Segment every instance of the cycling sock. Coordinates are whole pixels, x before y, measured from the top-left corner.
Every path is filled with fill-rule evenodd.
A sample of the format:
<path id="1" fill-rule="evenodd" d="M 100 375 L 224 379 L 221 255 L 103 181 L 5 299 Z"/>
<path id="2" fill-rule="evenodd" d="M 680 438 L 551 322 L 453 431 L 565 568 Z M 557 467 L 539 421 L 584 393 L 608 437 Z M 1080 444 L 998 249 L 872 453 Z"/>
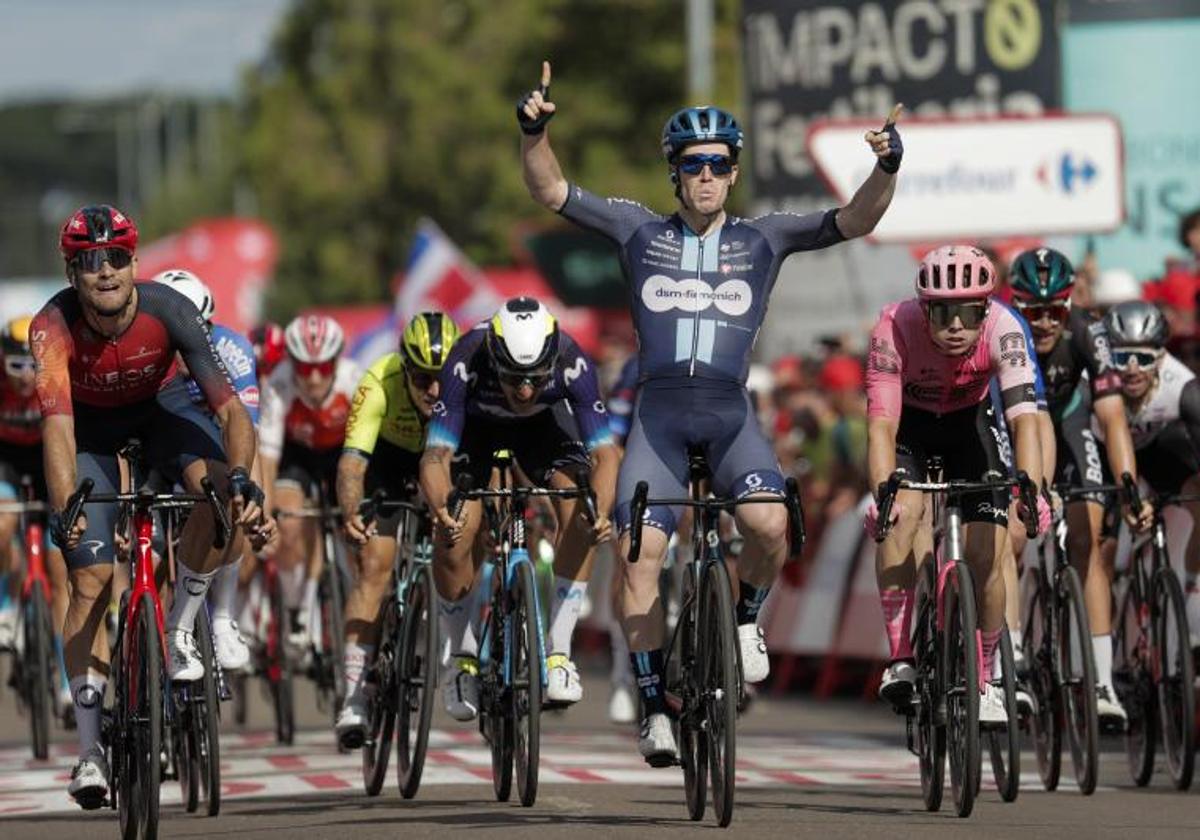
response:
<path id="1" fill-rule="evenodd" d="M 1092 635 L 1092 645 L 1096 671 L 1096 681 L 1098 685 L 1113 690 L 1112 668 L 1112 639 L 1110 634 Z"/>
<path id="2" fill-rule="evenodd" d="M 913 658 L 909 634 L 914 598 L 914 590 L 880 589 L 880 600 L 889 644 L 891 660 Z"/>
<path id="3" fill-rule="evenodd" d="M 667 712 L 663 693 L 663 686 L 664 657 L 662 648 L 650 651 L 630 653 L 630 659 L 637 682 L 638 687 L 647 715 Z"/>
<path id="4" fill-rule="evenodd" d="M 362 678 L 363 672 L 374 651 L 375 646 L 348 642 L 345 645 L 343 661 L 346 685 L 346 703 L 362 701 Z"/>
<path id="5" fill-rule="evenodd" d="M 58 666 L 60 678 L 60 686 L 66 689 L 70 687 L 65 661 L 63 638 L 61 634 L 54 634 L 53 639 L 53 646 Z"/>
<path id="6" fill-rule="evenodd" d="M 90 670 L 87 674 L 71 678 L 70 685 L 74 705 L 78 739 L 80 747 L 79 754 L 81 758 L 91 752 L 100 748 L 101 726 L 101 716 L 106 685 L 106 679 Z"/>
<path id="7" fill-rule="evenodd" d="M 588 585 L 587 580 L 575 580 L 555 575 L 551 605 L 547 653 L 561 654 L 570 658 L 572 636 L 578 620 Z"/>
<path id="8" fill-rule="evenodd" d="M 1014 650 L 1019 650 L 1023 649 L 1023 631 L 1019 628 L 1010 628 L 1009 632 Z"/>
<path id="9" fill-rule="evenodd" d="M 167 622 L 167 630 L 184 630 L 191 633 L 194 627 L 197 614 L 204 604 L 207 593 L 216 572 L 196 572 L 180 562 L 178 566 L 174 600 Z"/>
<path id="10" fill-rule="evenodd" d="M 215 621 L 219 619 L 226 619 L 231 621 L 234 619 L 241 559 L 240 558 L 218 569 L 215 577 L 212 596 L 212 617 Z"/>
<path id="11" fill-rule="evenodd" d="M 739 626 L 756 623 L 760 609 L 770 590 L 770 585 L 759 587 L 750 584 L 743 580 L 739 579 L 738 584 L 739 593 L 736 608 L 736 619 Z"/>
<path id="12" fill-rule="evenodd" d="M 981 638 L 982 660 L 983 674 L 986 680 L 991 681 L 994 677 L 995 653 L 1002 631 L 998 629 L 989 631 L 984 629 L 980 631 Z"/>
<path id="13" fill-rule="evenodd" d="M 439 618 L 443 635 L 450 641 L 450 649 L 453 655 L 477 656 L 478 647 L 470 616 L 471 608 L 476 602 L 471 593 L 456 601 L 450 601 L 446 599 L 439 599 Z"/>
<path id="14" fill-rule="evenodd" d="M 308 627 L 314 626 L 312 620 L 316 606 L 318 584 L 317 580 L 306 578 L 304 582 L 303 595 L 300 613 L 300 619 L 301 623 Z"/>
<path id="15" fill-rule="evenodd" d="M 630 653 L 627 640 L 619 623 L 614 617 L 609 628 L 612 659 L 611 681 L 613 685 L 628 684 L 633 683 L 633 674 L 630 661 Z"/>

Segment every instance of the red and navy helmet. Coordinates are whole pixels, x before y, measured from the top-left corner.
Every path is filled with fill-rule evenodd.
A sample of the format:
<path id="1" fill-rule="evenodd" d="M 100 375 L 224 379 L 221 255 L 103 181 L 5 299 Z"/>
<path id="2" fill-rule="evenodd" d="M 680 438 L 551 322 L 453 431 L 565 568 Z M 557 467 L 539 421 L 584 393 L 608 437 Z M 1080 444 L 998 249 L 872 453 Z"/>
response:
<path id="1" fill-rule="evenodd" d="M 60 236 L 60 248 L 65 260 L 69 262 L 81 251 L 103 247 L 116 246 L 134 253 L 138 242 L 138 230 L 133 220 L 111 205 L 89 205 L 76 210 L 63 226 Z"/>
<path id="2" fill-rule="evenodd" d="M 274 323 L 266 322 L 251 330 L 249 337 L 255 352 L 259 376 L 267 376 L 283 360 L 286 350 L 283 328 Z"/>

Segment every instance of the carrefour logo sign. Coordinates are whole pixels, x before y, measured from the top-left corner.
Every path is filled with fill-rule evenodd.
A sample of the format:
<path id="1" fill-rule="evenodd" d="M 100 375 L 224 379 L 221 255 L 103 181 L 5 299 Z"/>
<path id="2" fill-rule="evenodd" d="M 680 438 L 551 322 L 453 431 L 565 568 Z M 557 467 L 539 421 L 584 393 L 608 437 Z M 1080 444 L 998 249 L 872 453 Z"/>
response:
<path id="1" fill-rule="evenodd" d="M 748 311 L 753 301 L 753 293 L 749 284 L 741 280 L 728 280 L 715 287 L 700 279 L 692 278 L 677 281 L 664 275 L 652 275 L 642 286 L 641 295 L 643 303 L 650 311 L 658 313 L 676 309 L 686 312 L 700 312 L 712 307 L 729 316 L 740 316 Z"/>
<path id="2" fill-rule="evenodd" d="M 1059 189 L 1068 194 L 1084 191 L 1094 183 L 1099 173 L 1097 165 L 1090 157 L 1066 151 L 1056 157 L 1043 161 L 1037 169 L 1037 180 L 1046 187 L 1052 189 Z"/>

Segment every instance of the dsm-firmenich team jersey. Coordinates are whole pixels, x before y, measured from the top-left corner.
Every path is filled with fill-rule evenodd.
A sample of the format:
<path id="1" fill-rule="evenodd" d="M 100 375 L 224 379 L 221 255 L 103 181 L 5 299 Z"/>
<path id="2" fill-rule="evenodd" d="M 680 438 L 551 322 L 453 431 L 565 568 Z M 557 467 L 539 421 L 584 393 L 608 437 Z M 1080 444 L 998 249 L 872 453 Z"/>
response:
<path id="1" fill-rule="evenodd" d="M 662 216 L 630 200 L 599 197 L 573 184 L 559 213 L 569 220 L 604 235 L 617 244 L 624 273 L 630 284 L 631 309 L 639 340 L 639 365 L 642 380 L 687 377 L 745 383 L 751 351 L 766 313 L 767 301 L 783 261 L 791 253 L 828 247 L 845 240 L 835 223 L 836 209 L 803 215 L 779 212 L 751 219 L 727 217 L 720 227 L 700 238 L 675 214 Z"/>

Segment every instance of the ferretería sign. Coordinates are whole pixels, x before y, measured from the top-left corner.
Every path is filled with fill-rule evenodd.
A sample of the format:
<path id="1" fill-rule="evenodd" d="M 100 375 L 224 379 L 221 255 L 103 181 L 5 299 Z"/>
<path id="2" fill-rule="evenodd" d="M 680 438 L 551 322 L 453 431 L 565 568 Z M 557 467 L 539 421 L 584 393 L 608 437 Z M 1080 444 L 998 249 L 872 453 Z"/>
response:
<path id="1" fill-rule="evenodd" d="M 781 206 L 827 195 L 804 149 L 808 123 L 816 118 L 885 117 L 894 102 L 903 101 L 911 112 L 927 116 L 957 115 L 978 117 L 1001 114 L 1039 114 L 1060 104 L 1059 40 L 1053 12 L 1054 0 L 889 0 L 885 3 L 850 0 L 744 0 L 744 52 L 749 95 L 748 140 L 753 162 L 751 173 L 755 197 L 761 205 Z"/>

